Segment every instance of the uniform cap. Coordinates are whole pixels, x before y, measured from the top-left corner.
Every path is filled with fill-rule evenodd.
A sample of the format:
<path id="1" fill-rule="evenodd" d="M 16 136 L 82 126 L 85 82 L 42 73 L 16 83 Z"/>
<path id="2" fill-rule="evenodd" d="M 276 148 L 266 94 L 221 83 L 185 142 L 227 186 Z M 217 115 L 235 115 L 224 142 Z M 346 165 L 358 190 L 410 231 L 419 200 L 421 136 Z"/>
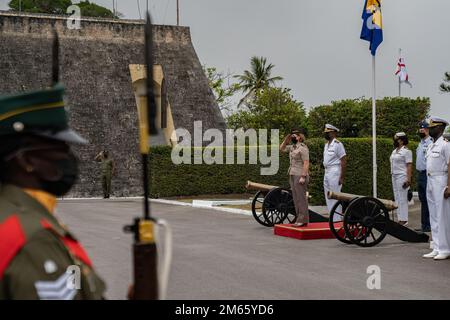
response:
<path id="1" fill-rule="evenodd" d="M 429 126 L 428 122 L 425 120 L 423 122 L 422 120 L 419 124 L 419 128 L 422 129 L 428 128 Z"/>
<path id="2" fill-rule="evenodd" d="M 396 139 L 402 137 L 406 137 L 406 133 L 404 132 L 399 132 L 395 134 L 394 138 Z"/>
<path id="3" fill-rule="evenodd" d="M 19 134 L 31 134 L 57 140 L 78 144 L 85 144 L 88 142 L 74 131 L 69 128 L 68 121 L 68 117 L 64 102 L 64 87 L 58 84 L 51 88 L 43 90 L 0 97 L 0 136 Z"/>
<path id="4" fill-rule="evenodd" d="M 306 136 L 306 130 L 302 128 L 298 128 L 300 129 L 293 129 L 291 130 L 291 134 L 305 134 Z"/>
<path id="5" fill-rule="evenodd" d="M 447 126 L 449 123 L 445 120 L 441 118 L 437 117 L 430 117 L 432 118 L 428 119 L 428 126 L 429 128 L 439 126 Z"/>
<path id="6" fill-rule="evenodd" d="M 330 124 L 326 124 L 325 127 L 324 132 L 339 132 L 339 129 L 334 126 Z"/>

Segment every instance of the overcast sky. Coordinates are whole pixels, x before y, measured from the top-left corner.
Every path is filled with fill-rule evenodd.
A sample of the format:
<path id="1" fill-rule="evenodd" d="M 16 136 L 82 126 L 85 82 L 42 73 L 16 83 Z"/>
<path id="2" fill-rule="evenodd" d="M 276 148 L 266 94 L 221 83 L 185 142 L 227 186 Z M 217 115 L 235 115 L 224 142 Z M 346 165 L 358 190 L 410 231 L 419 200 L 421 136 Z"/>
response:
<path id="1" fill-rule="evenodd" d="M 359 40 L 362 21 L 361 16 L 364 0 L 321 0 L 180 0 L 181 12 L 181 24 L 190 27 L 194 44 L 202 64 L 216 67 L 220 70 L 240 73 L 249 67 L 249 60 L 252 55 L 264 56 L 275 65 L 274 74 L 284 76 L 283 85 L 292 89 L 294 96 L 308 107 L 329 103 L 333 100 L 371 96 L 371 58 L 367 42 Z M 413 88 L 403 86 L 403 94 L 409 97 L 426 96 L 432 98 L 432 114 L 450 119 L 450 94 L 440 94 L 438 88 L 445 71 L 450 71 L 450 40 L 448 36 L 450 0 L 383 0 L 384 40 L 378 51 L 377 60 L 377 98 L 398 95 L 398 83 L 394 73 L 398 57 L 398 49 L 402 47 Z M 149 0 L 149 5 L 156 24 L 176 24 L 176 0 Z M 118 0 L 118 10 L 128 18 L 140 18 L 136 0 Z M 112 0 L 94 0 L 93 2 L 112 8 Z M 0 0 L 0 9 L 6 9 L 8 0 Z M 147 1 L 140 0 L 142 15 Z"/>

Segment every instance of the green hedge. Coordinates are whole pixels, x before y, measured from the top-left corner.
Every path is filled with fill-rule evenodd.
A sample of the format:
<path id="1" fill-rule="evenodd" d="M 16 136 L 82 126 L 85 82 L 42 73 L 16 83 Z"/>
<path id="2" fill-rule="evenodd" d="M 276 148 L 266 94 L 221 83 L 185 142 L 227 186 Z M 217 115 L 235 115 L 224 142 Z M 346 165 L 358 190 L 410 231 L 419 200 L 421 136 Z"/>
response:
<path id="1" fill-rule="evenodd" d="M 285 187 L 289 187 L 287 173 L 289 165 L 288 155 L 280 152 L 280 166 L 277 174 L 272 176 L 260 176 L 260 164 L 208 165 L 204 164 L 196 165 L 174 165 L 171 160 L 171 147 L 152 147 L 150 154 L 152 177 L 152 188 L 151 193 L 152 197 L 188 196 L 192 195 L 242 193 L 246 191 L 244 187 L 247 180 Z M 343 192 L 367 195 L 372 194 L 372 141 L 368 138 L 346 138 L 340 140 L 344 143 L 348 156 L 348 166 Z M 324 204 L 322 159 L 324 139 L 310 139 L 307 143 L 309 147 L 311 160 L 311 182 L 309 190 L 312 197 L 311 204 Z M 378 165 L 378 189 L 379 197 L 389 199 L 393 198 L 391 182 L 389 158 L 393 148 L 391 139 L 377 139 Z M 415 156 L 416 144 L 411 142 L 409 146 Z M 246 147 L 246 160 L 249 148 L 255 147 Z"/>
<path id="2" fill-rule="evenodd" d="M 371 119 L 372 109 L 372 103 L 370 99 L 347 99 L 333 102 L 329 105 L 318 106 L 310 110 L 308 116 L 309 128 L 309 137 L 322 137 L 324 125 L 330 123 L 340 128 L 342 137 L 372 137 L 372 123 Z M 403 131 L 408 134 L 410 139 L 417 138 L 417 133 L 418 123 L 427 117 L 430 109 L 430 98 L 418 98 L 414 99 L 402 97 L 386 97 L 377 101 L 377 133 L 379 137 L 393 137 L 396 132 Z"/>

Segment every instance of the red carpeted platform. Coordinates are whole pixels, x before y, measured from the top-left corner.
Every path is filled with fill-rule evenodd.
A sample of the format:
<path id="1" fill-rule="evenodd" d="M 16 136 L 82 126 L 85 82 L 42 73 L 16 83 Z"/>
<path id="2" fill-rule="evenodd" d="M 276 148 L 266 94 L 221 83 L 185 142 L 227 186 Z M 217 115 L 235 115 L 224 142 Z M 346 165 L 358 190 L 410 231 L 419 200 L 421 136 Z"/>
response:
<path id="1" fill-rule="evenodd" d="M 292 225 L 288 224 L 280 225 L 275 225 L 274 230 L 275 235 L 293 238 L 301 240 L 327 239 L 334 239 L 334 236 L 330 230 L 328 222 L 321 222 L 319 223 L 310 223 L 304 227 L 296 227 Z M 342 223 L 336 223 L 336 229 L 339 229 L 342 225 Z M 344 235 L 344 230 L 339 231 Z"/>

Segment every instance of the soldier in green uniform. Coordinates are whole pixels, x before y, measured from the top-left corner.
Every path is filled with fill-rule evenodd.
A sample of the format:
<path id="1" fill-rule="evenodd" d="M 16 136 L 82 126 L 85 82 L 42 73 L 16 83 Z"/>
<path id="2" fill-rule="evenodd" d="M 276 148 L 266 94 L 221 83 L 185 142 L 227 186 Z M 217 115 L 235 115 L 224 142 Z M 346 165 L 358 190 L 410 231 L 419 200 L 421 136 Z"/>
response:
<path id="1" fill-rule="evenodd" d="M 102 186 L 104 197 L 104 198 L 108 198 L 110 197 L 111 189 L 111 184 L 112 176 L 114 175 L 115 167 L 113 160 L 111 159 L 107 150 L 105 150 L 101 152 L 95 157 L 95 161 L 100 162 L 101 164 L 101 176 Z"/>
<path id="2" fill-rule="evenodd" d="M 54 214 L 57 198 L 67 193 L 76 181 L 78 174 L 78 162 L 71 150 L 70 144 L 82 144 L 87 142 L 69 128 L 63 101 L 64 88 L 57 84 L 50 89 L 0 98 L 0 287 L 0 299 L 100 299 L 104 297 L 105 285 L 96 273 L 87 254 L 75 237 L 58 220 Z"/>

